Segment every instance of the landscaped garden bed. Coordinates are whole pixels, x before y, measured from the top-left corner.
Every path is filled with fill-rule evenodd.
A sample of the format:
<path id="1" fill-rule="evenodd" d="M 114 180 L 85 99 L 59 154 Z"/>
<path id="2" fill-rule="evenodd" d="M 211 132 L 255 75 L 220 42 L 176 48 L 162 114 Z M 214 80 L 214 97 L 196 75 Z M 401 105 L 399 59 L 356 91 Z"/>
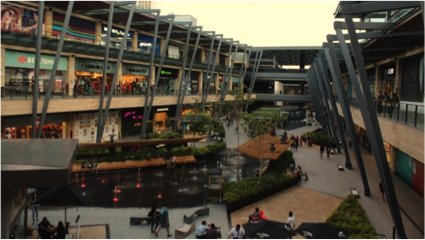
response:
<path id="1" fill-rule="evenodd" d="M 370 223 L 366 213 L 359 202 L 356 196 L 350 195 L 342 202 L 338 208 L 333 211 L 326 221 L 348 232 L 348 239 L 378 239 L 374 226 Z"/>

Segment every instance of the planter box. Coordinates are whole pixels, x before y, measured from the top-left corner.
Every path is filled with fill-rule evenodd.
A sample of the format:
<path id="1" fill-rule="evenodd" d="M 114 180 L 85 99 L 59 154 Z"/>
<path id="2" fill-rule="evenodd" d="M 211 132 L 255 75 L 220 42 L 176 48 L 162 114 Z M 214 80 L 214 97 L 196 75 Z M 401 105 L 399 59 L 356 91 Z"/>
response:
<path id="1" fill-rule="evenodd" d="M 269 189 L 259 192 L 258 194 L 252 195 L 247 196 L 237 201 L 230 203 L 226 202 L 226 206 L 227 214 L 231 214 L 230 213 L 238 210 L 243 208 L 244 207 L 252 204 L 279 192 L 287 189 L 298 184 L 298 179 L 294 178 L 274 188 Z"/>

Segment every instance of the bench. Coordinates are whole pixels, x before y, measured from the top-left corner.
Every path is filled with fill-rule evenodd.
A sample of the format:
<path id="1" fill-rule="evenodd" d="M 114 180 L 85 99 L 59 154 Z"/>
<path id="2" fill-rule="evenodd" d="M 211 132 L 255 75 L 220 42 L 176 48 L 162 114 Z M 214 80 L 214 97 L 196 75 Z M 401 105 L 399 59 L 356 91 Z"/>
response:
<path id="1" fill-rule="evenodd" d="M 351 195 L 356 196 L 358 198 L 360 198 L 360 196 L 357 190 L 355 189 L 357 188 L 350 188 Z"/>
<path id="2" fill-rule="evenodd" d="M 142 223 L 144 221 L 146 221 L 148 224 L 151 223 L 151 217 L 130 217 L 130 225 L 138 225 Z"/>
<path id="3" fill-rule="evenodd" d="M 191 232 L 195 230 L 195 223 L 191 224 L 184 224 L 183 228 L 175 229 L 175 238 L 178 239 L 182 239 L 188 236 Z"/>
<path id="4" fill-rule="evenodd" d="M 339 171 L 344 171 L 344 167 L 342 165 L 338 164 L 337 167 Z"/>
<path id="5" fill-rule="evenodd" d="M 195 217 L 200 216 L 209 215 L 209 208 L 207 207 L 205 208 L 201 208 L 197 210 L 189 217 L 188 218 L 185 214 L 184 217 L 184 223 L 187 224 L 192 224 L 193 221 Z"/>

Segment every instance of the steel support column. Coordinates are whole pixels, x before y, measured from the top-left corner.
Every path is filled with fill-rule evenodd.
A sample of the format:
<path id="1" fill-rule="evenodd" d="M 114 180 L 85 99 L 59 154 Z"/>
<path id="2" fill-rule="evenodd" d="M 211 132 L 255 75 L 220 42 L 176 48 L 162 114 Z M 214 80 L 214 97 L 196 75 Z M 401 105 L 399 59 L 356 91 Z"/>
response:
<path id="1" fill-rule="evenodd" d="M 179 95 L 180 93 L 182 94 L 181 99 L 178 99 L 177 104 L 177 109 L 175 117 L 174 128 L 177 129 L 177 126 L 180 119 L 180 115 L 181 111 L 184 101 L 185 95 L 187 90 L 188 84 L 187 85 L 186 83 L 185 88 L 183 91 L 179 90 Z M 194 50 L 189 68 L 189 71 L 188 76 L 190 80 L 191 78 L 191 74 L 197 50 L 199 43 L 200 37 L 202 34 L 202 27 L 200 27 L 198 35 L 196 41 Z"/>
<path id="2" fill-rule="evenodd" d="M 219 57 L 221 45 L 222 45 L 223 35 L 221 35 L 221 37 L 219 41 L 219 43 L 216 54 L 212 69 L 210 73 L 210 80 L 214 73 L 217 61 Z M 205 109 L 204 110 L 205 106 L 207 100 L 208 94 L 204 97 L 201 107 L 201 113 L 203 113 Z"/>
<path id="3" fill-rule="evenodd" d="M 113 77 L 109 93 L 108 92 L 108 97 L 101 123 L 99 123 L 100 129 L 98 127 L 98 133 L 100 130 L 100 139 L 102 139 L 105 126 L 108 118 L 109 110 L 113 94 L 118 76 L 118 73 L 119 67 L 121 63 L 124 51 L 124 47 L 126 46 L 128 33 L 132 20 L 134 12 L 135 6 L 135 1 L 131 6 L 131 8 L 129 13 L 124 35 L 122 42 L 123 43 L 120 47 L 120 50 L 118 55 L 117 62 L 115 67 L 115 71 Z"/>
<path id="4" fill-rule="evenodd" d="M 317 99 L 317 94 L 312 82 L 313 80 L 311 76 L 312 75 L 309 70 L 306 75 L 306 80 L 310 90 L 310 94 L 312 98 L 312 102 L 314 106 L 316 114 L 316 120 L 321 124 L 325 131 L 327 131 L 323 123 L 322 125 L 321 113 L 321 109 L 319 103 L 319 102 Z"/>
<path id="5" fill-rule="evenodd" d="M 231 78 L 232 74 L 234 67 L 234 62 L 235 62 L 233 57 L 232 57 L 230 70 L 228 74 L 227 73 L 228 79 L 228 83 L 230 80 L 230 76 Z M 222 100 L 224 101 L 226 95 L 227 95 L 229 88 L 230 84 L 234 84 L 231 82 L 226 85 L 227 86 L 224 90 L 223 88 Z M 235 57 L 238 50 L 240 43 L 239 45 L 239 41 L 237 41 L 237 44 L 235 48 L 234 55 Z M 226 81 L 226 79 L 223 80 Z"/>
<path id="6" fill-rule="evenodd" d="M 252 50 L 249 50 L 248 57 L 248 63 L 243 65 L 244 67 L 243 73 L 240 79 L 240 84 L 241 86 L 239 87 L 243 88 L 243 82 L 245 81 L 243 81 L 245 77 L 247 70 L 247 69 L 249 66 L 249 61 L 251 54 Z"/>
<path id="7" fill-rule="evenodd" d="M 257 68 L 256 69 L 254 65 L 254 68 L 252 81 L 250 85 L 251 85 L 251 87 L 248 92 L 249 93 L 248 98 L 249 100 L 251 97 L 252 91 L 255 84 L 256 77 L 258 73 L 259 67 L 261 63 L 262 56 L 263 50 L 261 50 L 260 53 L 257 64 Z M 248 109 L 248 102 L 245 107 L 245 111 L 249 110 Z"/>
<path id="8" fill-rule="evenodd" d="M 316 72 L 317 76 L 317 84 L 322 93 L 322 98 L 324 101 L 327 110 L 327 114 L 330 130 L 329 135 L 332 135 L 336 142 L 338 148 L 339 145 L 337 140 L 338 136 L 336 130 L 334 127 L 336 119 L 335 117 L 335 122 L 332 117 L 331 110 L 329 103 L 330 99 L 330 94 L 324 86 L 325 77 L 324 73 L 320 71 L 318 60 L 320 56 L 318 53 L 316 56 L 316 60 L 314 64 L 314 71 Z"/>
<path id="9" fill-rule="evenodd" d="M 244 51 L 241 63 L 240 72 L 239 77 L 243 76 L 242 75 L 245 63 L 245 60 L 247 48 L 246 46 L 244 49 Z M 238 88 L 242 87 L 241 86 L 241 79 L 239 79 Z M 248 59 L 249 61 L 249 58 Z"/>
<path id="10" fill-rule="evenodd" d="M 156 93 L 157 87 L 159 80 L 161 71 L 168 45 L 174 21 L 175 16 L 173 15 L 168 18 L 171 18 L 169 25 L 168 31 L 167 33 L 163 51 L 162 50 L 160 62 L 155 76 L 155 81 L 153 91 L 150 100 L 148 108 L 147 115 L 143 117 L 146 118 L 146 122 L 149 120 L 150 114 L 152 110 L 153 101 Z"/>
<path id="11" fill-rule="evenodd" d="M 141 134 L 141 138 L 142 140 L 145 136 L 146 131 L 147 127 L 147 123 L 148 119 L 146 118 L 148 106 L 150 87 L 150 86 L 152 75 L 152 71 L 154 71 L 154 62 L 156 46 L 158 32 L 158 28 L 160 16 L 160 11 L 158 10 L 155 20 L 155 24 L 153 40 L 152 46 L 150 54 L 151 56 L 149 68 L 148 73 L 148 78 L 146 86 L 145 95 L 145 100 L 143 112 L 143 117 Z"/>
<path id="12" fill-rule="evenodd" d="M 339 131 L 342 143 L 344 149 L 344 153 L 346 158 L 346 162 L 345 166 L 346 168 L 351 170 L 352 166 L 348 150 L 348 148 L 342 127 L 342 126 L 339 120 L 339 113 L 330 84 L 330 79 L 331 79 L 328 73 L 325 63 L 323 50 L 319 50 L 319 54 L 318 61 L 324 80 L 323 82 L 327 92 L 329 93 L 328 96 L 329 100 L 330 100 L 334 115 L 335 121 L 337 123 L 337 127 Z M 339 147 L 339 142 L 337 138 L 337 147 Z"/>
<path id="13" fill-rule="evenodd" d="M 41 138 L 42 133 L 45 122 L 48 107 L 51 96 L 53 86 L 53 82 L 55 78 L 63 46 L 64 41 L 65 39 L 66 33 L 71 15 L 74 3 L 74 1 L 69 1 L 68 6 L 63 25 L 58 45 L 55 57 L 55 61 L 54 61 L 51 75 L 49 81 L 49 86 L 47 91 L 46 94 L 39 126 L 39 130 L 37 136 L 37 138 Z M 42 21 L 42 19 L 39 20 Z M 40 32 L 37 33 L 40 34 Z"/>
<path id="14" fill-rule="evenodd" d="M 41 46 L 43 31 L 42 33 L 43 27 L 43 23 L 42 19 L 44 19 L 44 1 L 40 1 L 39 3 L 38 10 L 38 15 L 39 19 L 41 19 L 37 24 L 36 49 L 35 63 L 34 82 L 32 91 L 33 95 L 32 116 L 32 129 L 31 134 L 32 138 L 37 138 L 36 132 L 37 122 L 37 117 L 39 89 L 40 62 L 41 58 Z M 39 125 L 39 128 L 42 128 L 42 125 Z"/>
<path id="15" fill-rule="evenodd" d="M 231 54 L 234 42 L 233 39 L 232 39 L 230 44 L 227 61 L 226 60 L 225 73 L 223 77 L 223 85 L 220 94 L 220 101 L 224 101 L 225 95 L 224 96 L 225 91 L 226 90 L 223 90 L 228 88 L 229 81 L 226 81 L 227 78 L 231 79 L 230 78 L 228 75 L 230 59 L 231 59 Z"/>
<path id="16" fill-rule="evenodd" d="M 207 70 L 205 75 L 203 75 L 203 79 L 202 83 L 203 85 L 201 99 L 201 106 L 203 101 L 205 95 L 207 95 L 209 90 L 209 84 L 210 80 L 209 73 L 211 65 L 212 56 L 214 44 L 215 39 L 216 35 L 214 31 L 211 41 L 210 48 L 210 49 L 207 62 Z M 201 109 L 201 112 L 205 111 L 203 110 L 205 109 Z M 217 36 L 219 36 L 218 34 Z"/>
<path id="17" fill-rule="evenodd" d="M 360 110 L 361 110 L 366 129 L 369 135 L 369 138 L 381 178 L 384 186 L 393 220 L 399 238 L 406 238 L 405 230 L 403 224 L 395 191 L 390 170 L 389 165 L 386 159 L 386 155 L 381 132 L 370 89 L 368 82 L 366 70 L 359 43 L 356 34 L 353 21 L 351 15 L 345 15 L 344 17 L 353 50 L 354 56 L 358 70 L 360 79 L 357 79 L 353 64 L 349 55 L 345 40 L 342 35 L 341 25 L 336 23 L 335 27 L 347 67 L 356 92 L 360 97 L 358 98 Z"/>
<path id="18" fill-rule="evenodd" d="M 324 50 L 326 58 L 328 63 L 338 96 L 345 122 L 346 128 L 348 131 L 349 136 L 351 140 L 355 156 L 362 180 L 364 188 L 364 195 L 369 196 L 371 195 L 367 177 L 365 170 L 363 161 L 362 156 L 360 150 L 360 145 L 354 127 L 353 119 L 347 97 L 344 90 L 342 79 L 342 74 L 340 69 L 338 60 L 333 43 L 330 40 L 329 44 L 324 44 Z"/>
<path id="19" fill-rule="evenodd" d="M 317 103 L 318 103 L 317 106 L 318 108 L 316 112 L 316 116 L 318 116 L 318 119 L 326 133 L 330 135 L 330 130 L 328 126 L 328 121 L 326 117 L 326 111 L 325 106 L 322 100 L 323 95 L 317 85 L 317 73 L 314 72 L 313 68 L 310 69 L 313 70 L 308 72 L 310 76 L 310 80 L 309 87 L 311 84 L 311 88 L 315 90 L 314 91 Z"/>
<path id="20" fill-rule="evenodd" d="M 110 7 L 108 21 L 108 26 L 106 39 L 105 50 L 103 68 L 103 73 L 101 87 L 101 94 L 99 103 L 98 118 L 98 126 L 102 126 L 99 124 L 101 124 L 103 120 L 102 115 L 103 117 L 103 106 L 105 89 L 106 85 L 106 81 L 107 69 L 109 54 L 110 37 L 112 29 L 113 13 L 115 1 L 111 1 L 110 3 Z M 100 131 L 97 131 L 96 138 L 96 143 L 100 143 L 101 141 L 101 135 Z"/>

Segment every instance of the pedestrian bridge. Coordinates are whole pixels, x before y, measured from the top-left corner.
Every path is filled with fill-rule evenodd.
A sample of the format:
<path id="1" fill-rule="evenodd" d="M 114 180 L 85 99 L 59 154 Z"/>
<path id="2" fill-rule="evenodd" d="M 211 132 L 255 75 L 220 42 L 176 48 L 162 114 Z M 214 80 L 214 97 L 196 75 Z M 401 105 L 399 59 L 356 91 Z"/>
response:
<path id="1" fill-rule="evenodd" d="M 290 102 L 311 102 L 312 100 L 310 95 L 298 95 L 284 94 L 280 92 L 273 92 L 271 93 L 256 93 L 256 99 L 259 101 L 273 102 L 277 101 Z"/>

